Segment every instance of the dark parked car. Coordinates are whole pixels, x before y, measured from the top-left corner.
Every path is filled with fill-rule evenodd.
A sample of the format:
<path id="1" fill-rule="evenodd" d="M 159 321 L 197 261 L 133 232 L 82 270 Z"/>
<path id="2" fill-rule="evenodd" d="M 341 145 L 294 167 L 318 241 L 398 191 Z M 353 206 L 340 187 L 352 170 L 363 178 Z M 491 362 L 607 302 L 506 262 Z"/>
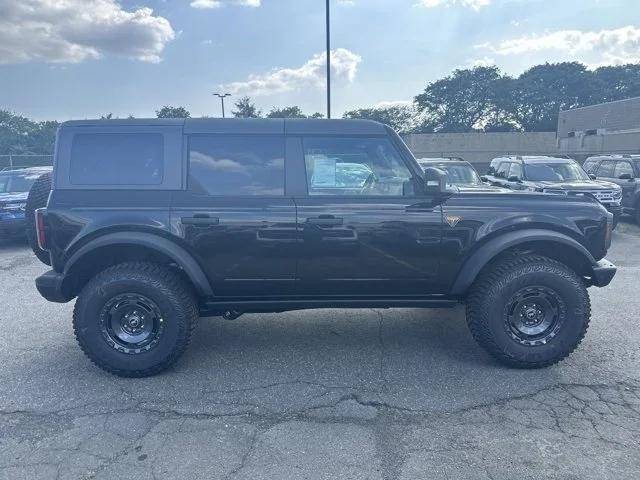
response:
<path id="1" fill-rule="evenodd" d="M 583 168 L 597 179 L 617 184 L 622 189 L 622 210 L 623 212 L 634 216 L 635 221 L 640 225 L 640 155 L 606 155 L 590 157 L 583 163 Z"/>
<path id="2" fill-rule="evenodd" d="M 580 344 L 590 320 L 589 286 L 606 286 L 617 269 L 604 258 L 611 241 L 613 216 L 592 197 L 508 193 L 504 194 L 451 191 L 443 171 L 432 168 L 423 171 L 399 136 L 389 128 L 375 122 L 348 120 L 135 119 L 67 122 L 59 128 L 52 189 L 47 206 L 35 212 L 39 245 L 48 252 L 52 269 L 35 280 L 39 292 L 50 301 L 67 302 L 77 297 L 73 317 L 74 332 L 83 351 L 100 367 L 119 376 L 143 376 L 158 373 L 173 364 L 186 349 L 198 317 L 219 315 L 231 320 L 244 313 L 326 308 L 452 307 L 465 302 L 469 328 L 480 345 L 505 364 L 522 368 L 544 367 L 562 360 Z M 34 198 L 44 198 L 49 185 L 34 185 Z"/>
<path id="3" fill-rule="evenodd" d="M 507 192 L 508 190 L 493 186 L 483 181 L 473 166 L 468 162 L 458 158 L 448 158 L 443 157 L 439 158 L 422 158 L 416 159 L 423 169 L 432 168 L 437 168 L 445 172 L 447 179 L 447 183 L 455 187 L 460 191 L 492 192 Z"/>
<path id="4" fill-rule="evenodd" d="M 542 156 L 518 156 L 514 157 L 503 157 L 493 159 L 486 175 L 491 184 L 515 190 L 523 190 L 572 196 L 591 196 L 604 205 L 614 216 L 614 225 L 616 224 L 622 211 L 621 203 L 622 192 L 619 186 L 614 183 L 591 178 L 577 162 L 571 159 Z"/>
<path id="5" fill-rule="evenodd" d="M 7 169 L 0 171 L 0 240 L 26 237 L 26 223 L 25 212 L 28 194 L 30 189 L 37 178 L 46 173 L 51 171 L 51 167 L 34 167 L 30 168 L 25 168 Z"/>

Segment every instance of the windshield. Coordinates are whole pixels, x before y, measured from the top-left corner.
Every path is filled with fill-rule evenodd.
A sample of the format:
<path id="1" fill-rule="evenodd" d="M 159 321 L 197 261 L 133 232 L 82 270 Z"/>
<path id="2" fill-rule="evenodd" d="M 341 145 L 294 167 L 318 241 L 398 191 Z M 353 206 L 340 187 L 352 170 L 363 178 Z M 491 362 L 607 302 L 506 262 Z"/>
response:
<path id="1" fill-rule="evenodd" d="M 525 164 L 525 178 L 529 181 L 538 181 L 561 182 L 581 180 L 591 180 L 586 173 L 578 164 L 570 162 L 566 163 L 543 163 Z"/>
<path id="2" fill-rule="evenodd" d="M 446 165 L 440 164 L 435 167 L 442 170 L 447 174 L 447 183 L 454 185 L 478 185 L 482 183 L 480 178 L 474 168 L 469 165 Z"/>
<path id="3" fill-rule="evenodd" d="M 10 175 L 4 174 L 6 175 L 0 175 L 0 193 L 19 193 L 28 192 L 35 181 L 38 177 L 38 175 L 15 175 L 17 174 Z"/>

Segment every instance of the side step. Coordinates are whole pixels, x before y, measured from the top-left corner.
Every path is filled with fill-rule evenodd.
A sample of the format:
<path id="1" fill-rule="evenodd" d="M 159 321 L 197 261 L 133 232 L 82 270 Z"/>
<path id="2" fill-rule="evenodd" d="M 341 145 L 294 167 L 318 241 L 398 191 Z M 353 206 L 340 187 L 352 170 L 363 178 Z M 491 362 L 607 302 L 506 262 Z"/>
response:
<path id="1" fill-rule="evenodd" d="M 280 299 L 276 300 L 264 299 L 219 299 L 206 301 L 201 306 L 201 316 L 231 316 L 235 318 L 244 313 L 276 313 L 295 310 L 337 308 L 452 308 L 459 304 L 459 300 L 439 296 L 435 297 L 412 297 L 372 298 L 355 298 L 343 299 L 339 298 L 321 299 Z"/>

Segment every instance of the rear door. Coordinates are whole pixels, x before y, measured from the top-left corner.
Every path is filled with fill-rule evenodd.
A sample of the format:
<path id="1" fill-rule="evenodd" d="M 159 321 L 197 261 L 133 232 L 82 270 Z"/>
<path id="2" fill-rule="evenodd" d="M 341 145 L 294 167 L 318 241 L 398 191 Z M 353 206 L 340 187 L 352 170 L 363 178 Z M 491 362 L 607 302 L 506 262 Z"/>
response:
<path id="1" fill-rule="evenodd" d="M 176 192 L 173 200 L 172 221 L 176 229 L 198 258 L 212 284 L 215 295 L 219 297 L 267 297 L 287 295 L 293 293 L 296 273 L 296 211 L 294 201 L 285 193 L 285 143 L 281 126 L 268 122 L 259 134 L 193 133 L 188 135 L 186 157 L 188 170 L 186 191 Z"/>
<path id="2" fill-rule="evenodd" d="M 306 296 L 361 296 L 422 295 L 433 292 L 437 285 L 442 222 L 441 208 L 432 197 L 417 197 L 407 190 L 409 178 L 419 173 L 408 167 L 402 155 L 393 142 L 386 136 L 307 136 L 301 137 L 305 177 L 308 195 L 296 196 L 298 222 L 302 241 L 298 269 L 300 280 L 299 293 Z"/>
<path id="3" fill-rule="evenodd" d="M 614 169 L 614 178 L 610 180 L 616 183 L 622 188 L 622 203 L 625 207 L 629 207 L 633 206 L 633 197 L 636 185 L 636 181 L 633 167 L 631 161 L 625 160 L 618 160 Z M 631 177 L 622 179 L 620 177 L 626 174 Z"/>

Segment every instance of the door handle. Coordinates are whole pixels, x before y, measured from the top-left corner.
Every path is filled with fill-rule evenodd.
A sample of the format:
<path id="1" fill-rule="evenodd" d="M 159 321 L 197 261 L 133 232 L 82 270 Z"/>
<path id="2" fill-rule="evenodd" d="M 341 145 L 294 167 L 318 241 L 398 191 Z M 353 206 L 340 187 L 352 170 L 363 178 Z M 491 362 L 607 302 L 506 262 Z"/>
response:
<path id="1" fill-rule="evenodd" d="M 342 217 L 336 217 L 332 215 L 321 215 L 317 217 L 311 217 L 306 220 L 306 223 L 314 225 L 325 226 L 333 226 L 342 225 L 344 221 Z"/>
<path id="2" fill-rule="evenodd" d="M 212 217 L 207 214 L 195 214 L 191 217 L 181 217 L 181 223 L 185 225 L 191 225 L 202 226 L 215 225 L 219 224 L 219 217 Z"/>

